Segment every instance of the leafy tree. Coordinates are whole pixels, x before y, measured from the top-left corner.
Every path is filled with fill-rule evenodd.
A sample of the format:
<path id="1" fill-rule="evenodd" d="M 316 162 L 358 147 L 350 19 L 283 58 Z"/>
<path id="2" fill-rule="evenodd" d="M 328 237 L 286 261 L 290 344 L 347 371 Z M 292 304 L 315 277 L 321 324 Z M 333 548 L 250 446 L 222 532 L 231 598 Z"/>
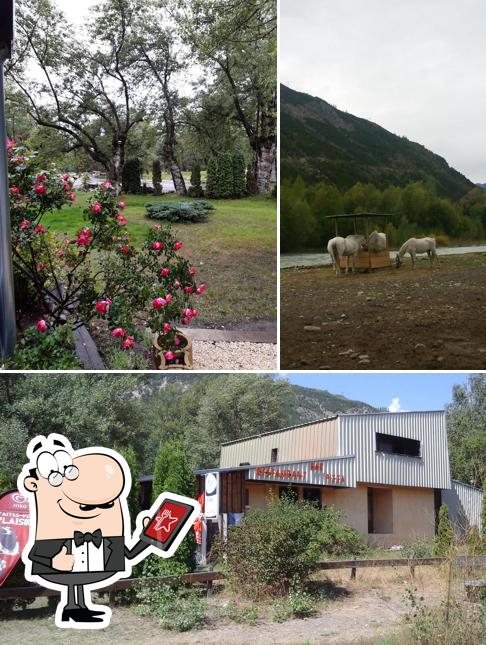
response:
<path id="1" fill-rule="evenodd" d="M 137 515 L 141 511 L 139 500 L 140 486 L 139 481 L 139 473 L 136 453 L 133 447 L 130 445 L 127 447 L 115 448 L 125 459 L 128 465 L 131 475 L 132 483 L 128 498 L 128 506 L 130 514 L 132 531 L 135 528 Z"/>
<path id="2" fill-rule="evenodd" d="M 452 525 L 449 516 L 448 507 L 444 504 L 442 504 L 439 510 L 439 521 L 434 550 L 436 556 L 446 556 L 450 555 L 451 549 L 454 541 L 454 537 Z"/>
<path id="3" fill-rule="evenodd" d="M 486 480 L 486 417 L 484 413 L 486 406 L 486 374 L 471 374 L 465 385 L 456 385 L 453 390 L 453 401 L 446 409 L 449 447 L 452 473 L 453 477 L 466 483 L 481 487 Z"/>
<path id="4" fill-rule="evenodd" d="M 66 142 L 65 151 L 83 150 L 93 161 L 102 165 L 106 171 L 109 179 L 119 192 L 126 144 L 133 126 L 142 120 L 143 112 L 135 83 L 129 78 L 132 59 L 129 38 L 137 4 L 136 0 L 107 0 L 92 12 L 92 20 L 81 30 L 88 38 L 77 39 L 73 29 L 51 0 L 21 0 L 17 7 L 17 55 L 7 70 L 8 78 L 18 90 L 18 98 L 23 97 L 22 105 L 32 120 L 40 126 L 62 132 Z M 35 68 L 36 74 L 27 73 Z"/>

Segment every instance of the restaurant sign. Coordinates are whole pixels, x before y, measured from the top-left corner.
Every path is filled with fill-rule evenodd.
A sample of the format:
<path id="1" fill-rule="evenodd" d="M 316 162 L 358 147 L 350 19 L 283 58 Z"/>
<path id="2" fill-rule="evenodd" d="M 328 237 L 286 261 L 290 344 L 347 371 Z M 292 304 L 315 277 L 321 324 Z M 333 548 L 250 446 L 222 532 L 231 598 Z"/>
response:
<path id="1" fill-rule="evenodd" d="M 271 464 L 249 467 L 247 476 L 248 480 L 281 482 L 286 483 L 297 483 L 327 486 L 356 487 L 355 464 L 355 458 L 353 457 L 331 458 L 317 460 Z"/>

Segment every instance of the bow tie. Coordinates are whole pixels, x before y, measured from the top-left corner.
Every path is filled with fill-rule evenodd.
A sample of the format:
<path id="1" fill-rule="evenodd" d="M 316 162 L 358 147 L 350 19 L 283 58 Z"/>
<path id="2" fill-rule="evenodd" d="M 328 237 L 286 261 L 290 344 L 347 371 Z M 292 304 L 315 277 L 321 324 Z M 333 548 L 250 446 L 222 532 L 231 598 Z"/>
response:
<path id="1" fill-rule="evenodd" d="M 100 529 L 96 529 L 93 533 L 88 532 L 84 533 L 77 531 L 74 532 L 74 542 L 77 548 L 84 543 L 94 542 L 93 543 L 98 549 L 102 542 L 102 534 Z"/>

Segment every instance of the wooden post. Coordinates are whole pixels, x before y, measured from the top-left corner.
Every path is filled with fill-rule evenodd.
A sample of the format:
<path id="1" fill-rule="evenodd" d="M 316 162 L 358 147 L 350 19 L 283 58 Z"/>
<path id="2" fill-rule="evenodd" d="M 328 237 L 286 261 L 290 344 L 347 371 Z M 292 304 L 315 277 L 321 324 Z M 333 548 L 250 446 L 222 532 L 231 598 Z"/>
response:
<path id="1" fill-rule="evenodd" d="M 356 580 L 356 574 L 357 570 L 356 567 L 352 567 L 351 571 L 351 575 L 350 579 L 352 580 Z M 356 560 L 356 557 L 354 557 L 354 560 Z"/>
<path id="2" fill-rule="evenodd" d="M 412 565 L 410 567 L 410 575 L 413 580 L 415 577 L 415 567 L 416 566 Z"/>
<path id="3" fill-rule="evenodd" d="M 213 581 L 211 580 L 207 580 L 206 587 L 206 597 L 208 598 L 212 595 L 213 585 Z"/>

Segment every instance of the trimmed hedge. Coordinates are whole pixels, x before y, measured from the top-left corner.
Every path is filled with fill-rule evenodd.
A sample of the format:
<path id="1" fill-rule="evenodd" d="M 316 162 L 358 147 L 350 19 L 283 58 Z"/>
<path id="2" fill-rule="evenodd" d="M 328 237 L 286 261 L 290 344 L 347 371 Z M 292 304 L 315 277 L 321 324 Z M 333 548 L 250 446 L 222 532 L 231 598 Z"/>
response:
<path id="1" fill-rule="evenodd" d="M 133 194 L 140 194 L 142 190 L 141 185 L 141 166 L 139 158 L 130 158 L 124 163 L 122 174 L 122 188 L 124 193 Z"/>
<path id="2" fill-rule="evenodd" d="M 209 202 L 205 200 L 201 200 L 193 202 L 172 201 L 149 204 L 145 206 L 146 212 L 146 216 L 151 219 L 162 220 L 172 222 L 191 223 L 206 222 L 210 211 L 214 210 L 214 206 Z"/>

